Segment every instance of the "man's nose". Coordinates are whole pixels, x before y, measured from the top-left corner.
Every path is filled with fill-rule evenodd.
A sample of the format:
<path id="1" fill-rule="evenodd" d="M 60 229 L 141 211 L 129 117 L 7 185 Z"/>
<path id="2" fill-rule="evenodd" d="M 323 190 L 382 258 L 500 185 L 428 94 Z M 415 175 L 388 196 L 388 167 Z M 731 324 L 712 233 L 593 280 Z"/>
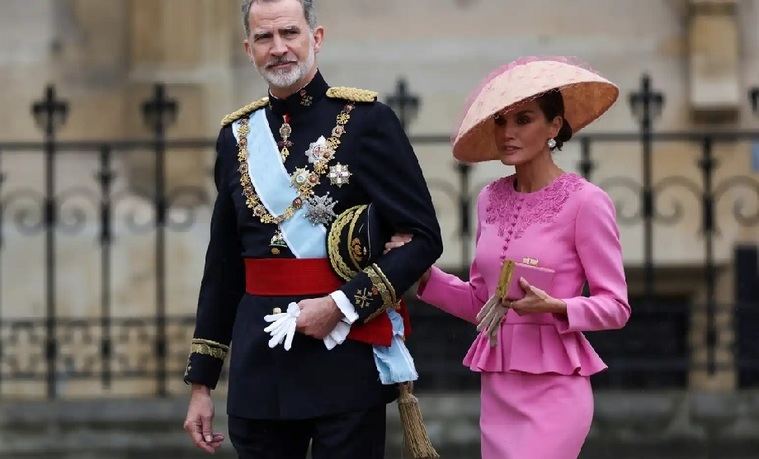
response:
<path id="1" fill-rule="evenodd" d="M 281 56 L 287 53 L 287 47 L 283 39 L 277 35 L 275 35 L 273 40 L 273 44 L 271 50 L 271 54 L 277 56 Z"/>

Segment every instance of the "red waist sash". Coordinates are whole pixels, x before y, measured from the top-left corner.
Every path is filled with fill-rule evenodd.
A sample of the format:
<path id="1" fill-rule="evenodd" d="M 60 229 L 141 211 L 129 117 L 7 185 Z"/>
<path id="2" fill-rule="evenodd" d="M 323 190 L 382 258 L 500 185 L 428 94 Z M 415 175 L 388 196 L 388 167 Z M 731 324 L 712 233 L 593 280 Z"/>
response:
<path id="1" fill-rule="evenodd" d="M 339 289 L 345 283 L 333 271 L 327 259 L 297 259 L 293 258 L 271 259 L 259 259 L 245 258 L 246 282 L 246 292 L 251 295 L 260 296 L 303 296 L 326 295 Z M 373 345 L 390 346 L 392 338 L 392 324 L 387 314 L 381 314 L 366 323 L 354 323 L 348 336 L 349 339 Z M 410 333 L 410 322 L 405 302 L 401 301 L 398 312 L 403 318 L 404 322 L 405 336 Z M 286 309 L 286 305 L 282 304 L 282 310 Z"/>

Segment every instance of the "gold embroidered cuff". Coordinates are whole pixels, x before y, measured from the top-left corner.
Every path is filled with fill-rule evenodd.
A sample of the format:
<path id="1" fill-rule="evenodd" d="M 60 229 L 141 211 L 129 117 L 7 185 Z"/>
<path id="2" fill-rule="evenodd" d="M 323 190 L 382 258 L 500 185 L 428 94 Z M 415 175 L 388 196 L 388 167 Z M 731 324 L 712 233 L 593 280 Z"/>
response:
<path id="1" fill-rule="evenodd" d="M 213 341 L 196 338 L 192 340 L 191 349 L 191 354 L 196 353 L 196 354 L 207 355 L 217 359 L 224 360 L 229 350 L 229 346 Z"/>
<path id="2" fill-rule="evenodd" d="M 394 288 L 380 268 L 377 264 L 372 264 L 363 271 L 368 275 L 373 286 L 379 292 L 383 302 L 382 306 L 365 320 L 366 323 L 387 310 L 391 308 L 395 308 L 398 302 Z"/>

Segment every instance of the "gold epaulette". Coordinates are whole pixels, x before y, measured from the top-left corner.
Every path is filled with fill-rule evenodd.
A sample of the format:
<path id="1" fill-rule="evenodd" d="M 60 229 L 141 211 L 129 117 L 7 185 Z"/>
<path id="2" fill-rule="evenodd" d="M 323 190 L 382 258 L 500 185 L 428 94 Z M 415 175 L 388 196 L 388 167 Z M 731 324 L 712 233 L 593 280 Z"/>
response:
<path id="1" fill-rule="evenodd" d="M 269 99 L 268 97 L 264 97 L 245 106 L 234 112 L 229 114 L 222 119 L 221 124 L 223 127 L 250 113 L 264 107 L 268 104 Z"/>
<path id="2" fill-rule="evenodd" d="M 327 97 L 343 99 L 354 102 L 373 102 L 377 100 L 378 94 L 377 92 L 363 89 L 344 87 L 332 87 L 327 90 Z"/>

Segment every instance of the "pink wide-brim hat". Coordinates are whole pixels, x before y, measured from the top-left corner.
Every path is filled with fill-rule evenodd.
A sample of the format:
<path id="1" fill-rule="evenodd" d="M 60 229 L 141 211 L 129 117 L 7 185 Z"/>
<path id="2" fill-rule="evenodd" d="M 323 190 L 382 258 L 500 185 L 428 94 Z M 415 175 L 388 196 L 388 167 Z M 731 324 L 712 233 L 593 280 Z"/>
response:
<path id="1" fill-rule="evenodd" d="M 617 99 L 619 92 L 618 87 L 597 73 L 569 58 L 563 57 L 551 57 L 549 58 L 522 58 L 504 66 L 491 73 L 471 95 L 460 122 L 453 136 L 453 154 L 456 159 L 467 162 L 477 162 L 498 159 L 499 155 L 494 138 L 494 115 L 520 103 L 553 89 L 559 89 L 564 100 L 565 112 L 564 116 L 575 134 L 604 113 Z"/>

